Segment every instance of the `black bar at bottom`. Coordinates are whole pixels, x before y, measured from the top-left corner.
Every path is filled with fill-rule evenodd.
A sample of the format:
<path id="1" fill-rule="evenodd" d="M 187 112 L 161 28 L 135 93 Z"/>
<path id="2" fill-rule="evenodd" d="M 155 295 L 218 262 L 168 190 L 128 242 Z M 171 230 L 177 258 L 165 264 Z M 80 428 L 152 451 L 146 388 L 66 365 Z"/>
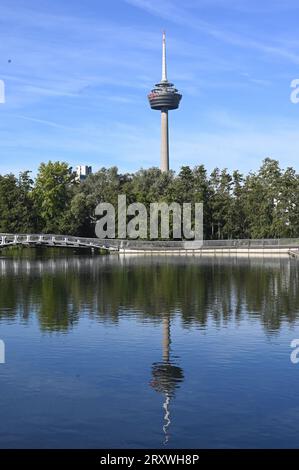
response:
<path id="1" fill-rule="evenodd" d="M 246 465 L 247 464 L 273 461 L 276 463 L 282 462 L 285 466 L 287 460 L 293 461 L 299 457 L 299 450 L 209 450 L 195 449 L 189 450 L 167 449 L 152 449 L 146 450 L 140 449 L 134 450 L 112 449 L 108 450 L 104 449 L 96 450 L 49 450 L 20 450 L 0 450 L 0 463 L 20 463 L 24 464 L 29 463 L 43 464 L 58 463 L 75 463 L 80 465 L 93 464 L 85 468 L 100 468 L 103 466 L 119 466 L 123 468 L 129 468 L 146 467 L 149 465 L 159 466 L 168 465 L 174 466 L 179 465 L 186 465 L 192 468 L 196 465 L 235 463 Z"/>

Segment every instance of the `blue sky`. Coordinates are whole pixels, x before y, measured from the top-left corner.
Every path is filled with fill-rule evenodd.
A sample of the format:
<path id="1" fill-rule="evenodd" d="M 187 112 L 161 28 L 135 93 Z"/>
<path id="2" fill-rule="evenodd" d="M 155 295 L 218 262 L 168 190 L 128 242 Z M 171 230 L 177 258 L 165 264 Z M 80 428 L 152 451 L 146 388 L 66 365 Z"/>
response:
<path id="1" fill-rule="evenodd" d="M 56 160 L 68 161 L 71 165 L 90 164 L 96 169 L 116 164 L 122 172 L 160 165 L 160 114 L 149 108 L 146 95 L 161 76 L 161 33 L 164 28 L 167 34 L 168 77 L 183 93 L 180 110 L 170 113 L 171 167 L 176 170 L 182 165 L 204 164 L 209 171 L 216 166 L 247 172 L 258 168 L 262 159 L 268 156 L 279 159 L 282 167 L 293 166 L 299 171 L 299 106 L 290 101 L 290 82 L 299 76 L 299 46 L 298 23 L 299 5 L 296 0 L 148 0 L 37 0 L 1 0 L 0 31 L 0 78 L 6 85 L 6 104 L 0 104 L 0 173 L 30 169 L 35 173 L 41 161 Z"/>

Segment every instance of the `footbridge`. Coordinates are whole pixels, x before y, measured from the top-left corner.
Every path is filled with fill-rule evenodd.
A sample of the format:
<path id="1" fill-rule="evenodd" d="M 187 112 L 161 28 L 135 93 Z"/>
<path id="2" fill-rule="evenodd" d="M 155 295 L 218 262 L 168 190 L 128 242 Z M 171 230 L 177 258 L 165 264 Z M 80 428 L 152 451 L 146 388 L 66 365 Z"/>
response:
<path id="1" fill-rule="evenodd" d="M 88 238 L 64 235 L 42 234 L 5 234 L 0 233 L 0 248 L 5 248 L 5 247 L 22 245 L 25 246 L 45 246 L 50 247 L 73 248 L 86 248 L 113 251 L 118 251 L 118 243 L 114 240 L 101 240 L 97 238 Z"/>

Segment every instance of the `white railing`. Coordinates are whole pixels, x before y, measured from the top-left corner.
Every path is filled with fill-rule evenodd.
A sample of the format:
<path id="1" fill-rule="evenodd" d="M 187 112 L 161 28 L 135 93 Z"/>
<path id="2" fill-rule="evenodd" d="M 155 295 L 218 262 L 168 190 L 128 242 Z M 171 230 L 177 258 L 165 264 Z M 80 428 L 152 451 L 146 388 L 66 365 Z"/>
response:
<path id="1" fill-rule="evenodd" d="M 8 246 L 19 245 L 39 245 L 63 247 L 72 247 L 95 248 L 110 250 L 118 250 L 118 244 L 108 242 L 108 240 L 102 240 L 95 238 L 90 238 L 71 236 L 62 235 L 44 234 L 0 234 L 0 246 L 4 247 Z"/>

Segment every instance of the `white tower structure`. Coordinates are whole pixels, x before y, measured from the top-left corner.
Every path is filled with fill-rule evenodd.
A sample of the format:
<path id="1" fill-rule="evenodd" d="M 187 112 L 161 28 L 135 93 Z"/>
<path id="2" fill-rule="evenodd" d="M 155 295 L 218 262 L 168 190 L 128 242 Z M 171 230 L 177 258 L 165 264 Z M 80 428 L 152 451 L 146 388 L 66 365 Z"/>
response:
<path id="1" fill-rule="evenodd" d="M 161 172 L 169 171 L 169 141 L 168 118 L 168 111 L 178 108 L 182 96 L 174 86 L 173 84 L 168 81 L 167 76 L 166 51 L 166 37 L 165 32 L 163 32 L 162 41 L 162 77 L 160 82 L 155 85 L 155 87 L 148 96 L 149 102 L 152 109 L 161 111 Z"/>

